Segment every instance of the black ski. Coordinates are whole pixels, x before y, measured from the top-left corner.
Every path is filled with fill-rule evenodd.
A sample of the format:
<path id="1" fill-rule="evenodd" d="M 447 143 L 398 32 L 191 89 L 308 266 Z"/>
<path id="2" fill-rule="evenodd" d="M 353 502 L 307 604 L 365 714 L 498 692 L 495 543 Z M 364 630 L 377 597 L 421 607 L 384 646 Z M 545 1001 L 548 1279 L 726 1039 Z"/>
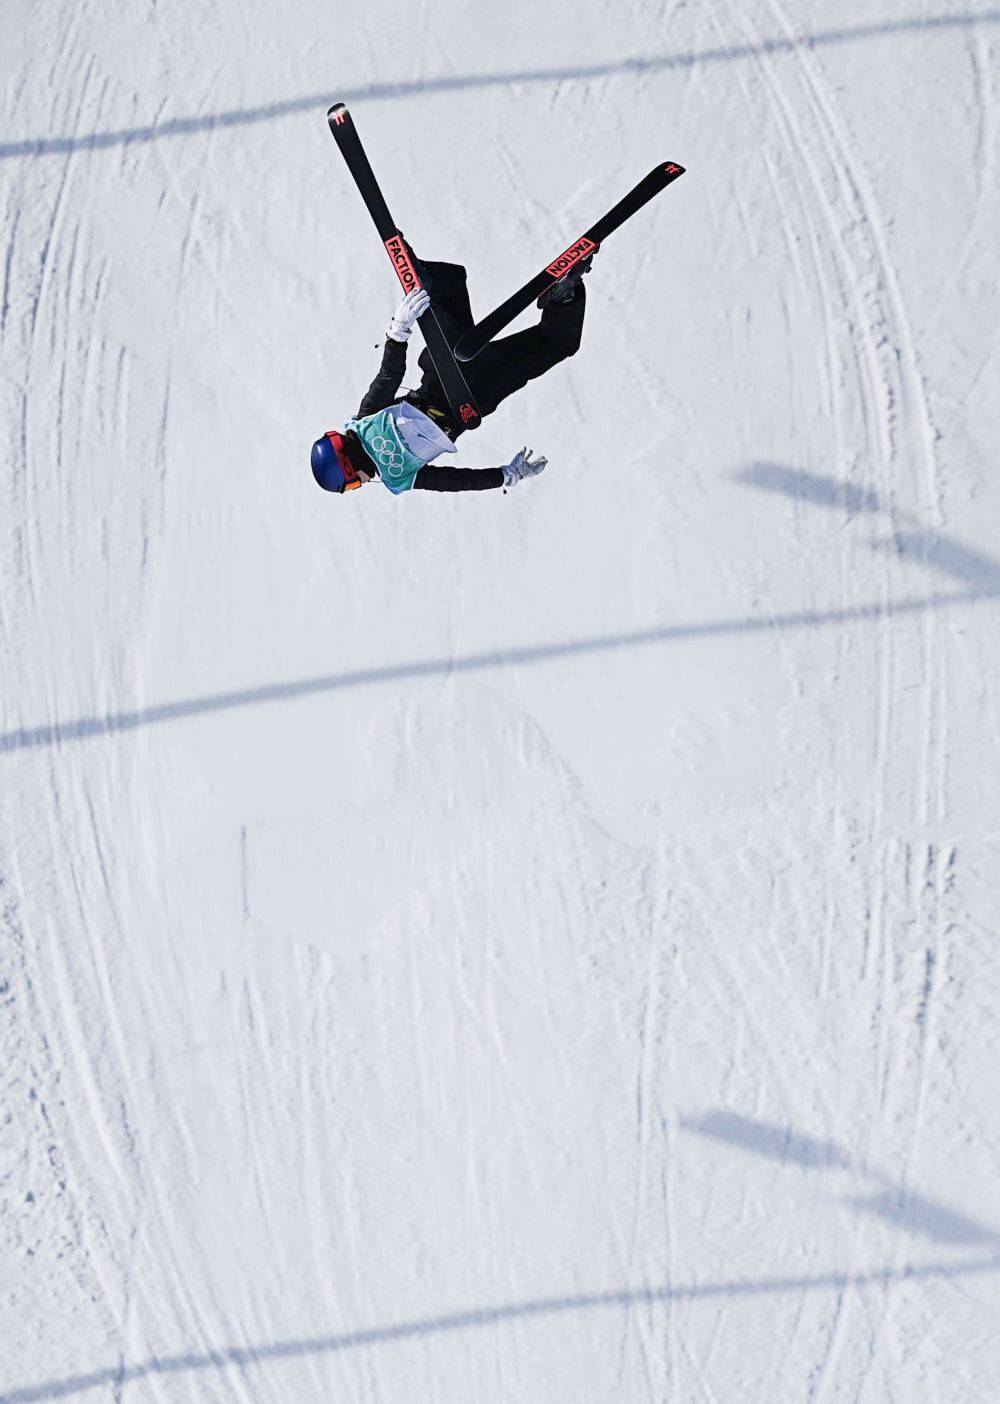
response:
<path id="1" fill-rule="evenodd" d="M 328 110 L 329 126 L 367 207 L 401 284 L 406 292 L 422 286 L 401 234 L 392 218 L 346 105 L 338 102 Z M 475 429 L 481 424 L 481 416 L 463 372 L 457 362 L 432 305 L 418 320 L 438 378 L 447 398 L 454 425 L 458 429 Z"/>
<path id="2" fill-rule="evenodd" d="M 621 200 L 556 259 L 492 312 L 465 333 L 456 344 L 455 355 L 462 362 L 469 362 L 506 326 L 577 263 L 589 255 L 616 229 L 656 195 L 684 173 L 685 168 L 673 162 L 666 162 L 652 170 Z"/>

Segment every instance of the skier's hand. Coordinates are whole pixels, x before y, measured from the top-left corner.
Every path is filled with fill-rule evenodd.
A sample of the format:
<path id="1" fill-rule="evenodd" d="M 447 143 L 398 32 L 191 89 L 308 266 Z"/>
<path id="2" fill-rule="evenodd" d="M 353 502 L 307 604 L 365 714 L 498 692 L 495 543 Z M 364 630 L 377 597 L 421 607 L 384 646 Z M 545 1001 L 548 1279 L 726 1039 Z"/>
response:
<path id="1" fill-rule="evenodd" d="M 414 324 L 430 305 L 430 296 L 423 287 L 412 290 L 404 297 L 387 327 L 387 336 L 398 342 L 407 342 L 412 332 Z"/>
<path id="2" fill-rule="evenodd" d="M 532 457 L 532 451 L 526 447 L 516 453 L 510 462 L 503 466 L 504 482 L 504 487 L 508 488 L 525 478 L 532 477 L 543 471 L 547 464 L 547 459 L 543 456 Z"/>

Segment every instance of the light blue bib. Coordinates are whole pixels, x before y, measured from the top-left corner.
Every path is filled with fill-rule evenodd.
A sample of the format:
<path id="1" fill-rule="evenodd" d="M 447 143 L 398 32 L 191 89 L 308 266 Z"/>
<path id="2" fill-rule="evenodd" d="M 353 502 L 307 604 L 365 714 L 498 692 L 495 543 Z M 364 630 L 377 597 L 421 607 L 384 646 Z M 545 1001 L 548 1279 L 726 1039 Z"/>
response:
<path id="1" fill-rule="evenodd" d="M 361 441 L 366 452 L 377 466 L 382 482 L 393 494 L 400 494 L 411 489 L 416 475 L 440 450 L 429 444 L 433 451 L 428 457 L 412 450 L 405 442 L 396 424 L 393 412 L 395 405 L 362 419 L 349 419 L 344 427 L 354 432 Z"/>

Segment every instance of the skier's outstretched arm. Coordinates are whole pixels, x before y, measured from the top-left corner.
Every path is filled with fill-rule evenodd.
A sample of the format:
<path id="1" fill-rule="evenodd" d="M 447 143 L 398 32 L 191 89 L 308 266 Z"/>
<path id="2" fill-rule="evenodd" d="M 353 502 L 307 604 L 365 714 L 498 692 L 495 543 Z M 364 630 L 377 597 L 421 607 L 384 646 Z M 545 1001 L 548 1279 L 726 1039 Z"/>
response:
<path id="1" fill-rule="evenodd" d="M 479 469 L 450 467 L 442 465 L 428 464 L 421 468 L 413 483 L 414 489 L 450 492 L 507 488 L 526 478 L 534 476 L 545 468 L 547 461 L 543 456 L 532 457 L 532 451 L 525 447 L 515 455 L 509 464 L 500 467 Z"/>
<path id="2" fill-rule="evenodd" d="M 405 373 L 407 343 L 416 322 L 429 305 L 430 299 L 425 289 L 417 288 L 405 296 L 388 326 L 381 367 L 358 408 L 357 419 L 376 413 L 393 403 Z"/>
<path id="3" fill-rule="evenodd" d="M 455 467 L 433 464 L 429 464 L 421 468 L 413 483 L 414 489 L 448 492 L 473 491 L 504 487 L 503 469 L 498 467 L 480 469 Z"/>

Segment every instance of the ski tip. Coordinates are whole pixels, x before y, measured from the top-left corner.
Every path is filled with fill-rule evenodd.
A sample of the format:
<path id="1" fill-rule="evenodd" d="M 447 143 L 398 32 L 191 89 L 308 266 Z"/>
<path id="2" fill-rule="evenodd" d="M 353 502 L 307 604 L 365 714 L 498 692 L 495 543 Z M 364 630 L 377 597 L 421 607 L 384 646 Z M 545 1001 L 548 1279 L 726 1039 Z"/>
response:
<path id="1" fill-rule="evenodd" d="M 676 178 L 685 173 L 685 168 L 672 160 L 664 163 L 662 168 L 664 172 L 672 178 Z"/>
<path id="2" fill-rule="evenodd" d="M 341 125 L 346 121 L 349 115 L 346 104 L 342 103 L 336 103 L 328 109 L 327 117 L 331 128 Z"/>

